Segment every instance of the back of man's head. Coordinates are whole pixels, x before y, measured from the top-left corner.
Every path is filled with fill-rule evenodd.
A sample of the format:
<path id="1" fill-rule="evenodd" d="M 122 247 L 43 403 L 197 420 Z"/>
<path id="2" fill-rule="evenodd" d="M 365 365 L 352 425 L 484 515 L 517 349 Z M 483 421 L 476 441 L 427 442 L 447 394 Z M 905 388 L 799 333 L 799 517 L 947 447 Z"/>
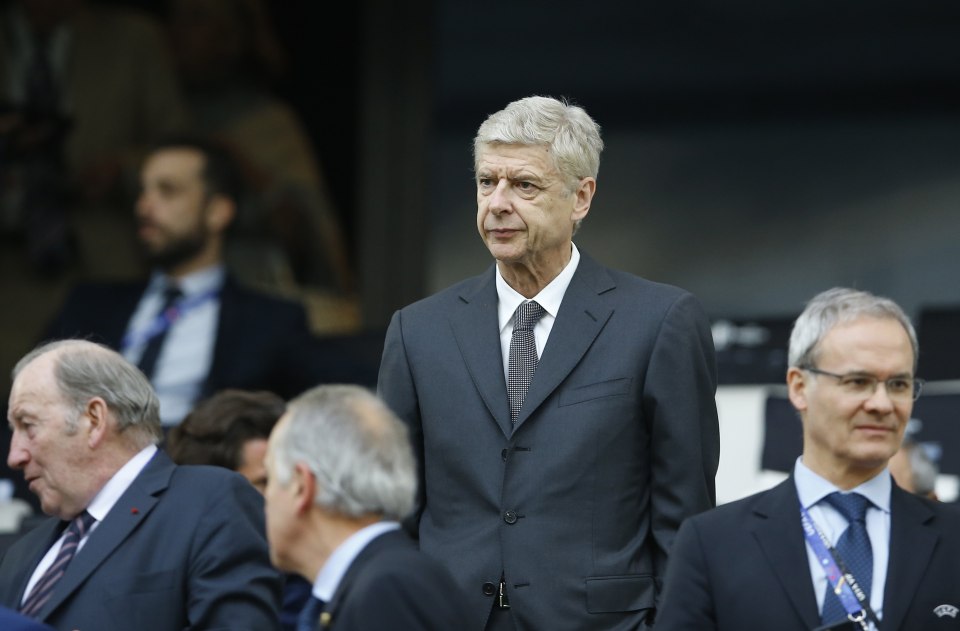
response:
<path id="1" fill-rule="evenodd" d="M 306 392 L 289 403 L 283 426 L 277 429 L 272 453 L 274 465 L 272 473 L 282 485 L 288 483 L 297 462 L 306 465 L 317 479 L 316 505 L 346 517 L 361 518 L 377 515 L 387 519 L 401 520 L 412 511 L 416 490 L 416 466 L 406 426 L 372 391 L 358 385 L 321 385 Z"/>
<path id="2" fill-rule="evenodd" d="M 268 391 L 250 391 L 239 389 L 225 389 L 198 403 L 182 422 L 171 429 L 167 439 L 167 450 L 173 460 L 179 464 L 206 464 L 239 470 L 243 462 L 243 448 L 248 441 L 260 439 L 267 440 L 274 426 L 284 412 L 286 404 L 282 397 Z"/>

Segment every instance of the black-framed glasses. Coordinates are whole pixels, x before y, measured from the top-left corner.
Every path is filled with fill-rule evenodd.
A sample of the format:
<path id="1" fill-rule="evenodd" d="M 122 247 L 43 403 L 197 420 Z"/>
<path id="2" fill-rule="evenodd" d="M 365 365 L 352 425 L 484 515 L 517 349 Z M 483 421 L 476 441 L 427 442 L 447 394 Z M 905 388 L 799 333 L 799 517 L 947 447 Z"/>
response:
<path id="1" fill-rule="evenodd" d="M 903 376 L 893 377 L 883 380 L 873 375 L 857 372 L 839 374 L 823 370 L 810 366 L 800 366 L 799 368 L 814 374 L 826 376 L 836 379 L 839 386 L 847 393 L 853 396 L 860 396 L 867 398 L 874 395 L 879 383 L 883 382 L 888 398 L 900 400 L 916 400 L 920 395 L 925 380 L 919 378 Z"/>

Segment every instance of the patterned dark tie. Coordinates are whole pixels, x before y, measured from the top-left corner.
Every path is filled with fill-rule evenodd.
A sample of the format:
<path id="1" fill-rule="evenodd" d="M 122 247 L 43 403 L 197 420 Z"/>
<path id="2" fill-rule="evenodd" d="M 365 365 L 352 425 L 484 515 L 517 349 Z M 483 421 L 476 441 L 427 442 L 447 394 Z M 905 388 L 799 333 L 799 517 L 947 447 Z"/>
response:
<path id="1" fill-rule="evenodd" d="M 298 618 L 297 623 L 296 631 L 317 631 L 319 618 L 325 605 L 325 602 L 312 595 L 302 609 Z"/>
<path id="2" fill-rule="evenodd" d="M 183 295 L 179 287 L 173 285 L 167 287 L 164 291 L 164 302 L 156 317 L 166 314 L 166 326 L 149 340 L 139 361 L 138 365 L 147 378 L 152 381 L 158 358 L 168 332 L 176 318 L 175 312 L 171 311 Z"/>
<path id="3" fill-rule="evenodd" d="M 872 550 L 865 522 L 866 511 L 871 503 L 866 497 L 857 493 L 844 494 L 835 491 L 824 499 L 848 520 L 848 526 L 837 542 L 836 549 L 840 558 L 868 598 L 871 589 L 873 567 Z M 828 584 L 820 620 L 825 624 L 836 622 L 847 618 L 847 613 L 838 596 L 834 593 L 833 586 Z"/>
<path id="4" fill-rule="evenodd" d="M 20 608 L 21 613 L 34 618 L 50 598 L 56 585 L 65 573 L 67 567 L 76 553 L 79 543 L 84 537 L 95 520 L 92 515 L 85 511 L 71 522 L 64 536 L 61 547 L 56 557 L 33 588 L 29 595 Z"/>
<path id="5" fill-rule="evenodd" d="M 523 402 L 537 366 L 538 359 L 533 328 L 545 312 L 542 306 L 533 300 L 521 304 L 517 309 L 514 316 L 514 326 L 509 351 L 508 376 L 508 394 L 510 405 L 512 424 L 516 423 Z"/>

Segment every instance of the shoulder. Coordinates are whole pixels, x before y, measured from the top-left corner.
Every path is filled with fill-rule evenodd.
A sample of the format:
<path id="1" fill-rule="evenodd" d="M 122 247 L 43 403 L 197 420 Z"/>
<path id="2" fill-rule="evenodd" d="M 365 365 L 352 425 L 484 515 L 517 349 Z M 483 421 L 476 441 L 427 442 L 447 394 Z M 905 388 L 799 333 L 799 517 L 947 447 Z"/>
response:
<path id="1" fill-rule="evenodd" d="M 117 329 L 121 330 L 128 316 L 133 312 L 140 300 L 146 287 L 146 281 L 134 282 L 86 282 L 76 284 L 69 288 L 57 311 L 53 314 L 44 333 L 45 338 L 74 337 L 85 337 L 91 334 L 100 341 L 110 341 L 99 337 Z M 112 334 L 106 336 L 112 338 Z"/>
<path id="2" fill-rule="evenodd" d="M 272 293 L 252 287 L 228 276 L 222 289 L 221 300 L 222 304 L 237 306 L 241 305 L 276 314 L 284 314 L 290 316 L 301 316 L 305 317 L 306 309 L 302 302 L 295 298 L 284 295 Z"/>
<path id="3" fill-rule="evenodd" d="M 215 499 L 229 490 L 247 495 L 247 487 L 255 493 L 257 492 L 241 474 L 223 467 L 208 465 L 176 465 L 173 470 L 170 480 L 170 490 L 176 493 L 182 491 L 187 492 L 193 497 Z"/>
<path id="4" fill-rule="evenodd" d="M 784 486 L 788 482 L 793 485 L 792 480 L 788 480 L 772 488 L 758 492 L 740 499 L 722 504 L 686 519 L 684 523 L 690 522 L 690 527 L 715 536 L 721 536 L 725 532 L 744 529 L 749 519 L 754 518 L 765 519 L 774 515 L 783 508 L 785 495 L 791 492 L 789 487 Z"/>
<path id="5" fill-rule="evenodd" d="M 169 484 L 163 497 L 166 501 L 165 513 L 174 512 L 180 520 L 199 519 L 209 524 L 231 523 L 231 528 L 237 527 L 241 521 L 260 524 L 264 518 L 262 495 L 239 473 L 222 467 L 206 465 L 177 465 L 171 475 Z"/>
<path id="6" fill-rule="evenodd" d="M 667 308 L 679 302 L 689 301 L 695 303 L 699 302 L 690 291 L 674 285 L 651 280 L 630 272 L 609 267 L 597 261 L 585 252 L 581 251 L 581 259 L 574 280 L 586 283 L 601 295 L 609 295 L 614 299 L 624 302 L 636 304 L 638 308 L 649 309 L 653 307 Z"/>
<path id="7" fill-rule="evenodd" d="M 453 578 L 439 561 L 419 550 L 415 542 L 402 529 L 383 534 L 371 543 L 366 561 L 369 570 L 367 580 L 376 582 L 402 581 L 411 585 L 425 585 L 431 583 L 438 586 L 453 584 Z"/>
<path id="8" fill-rule="evenodd" d="M 130 281 L 95 281 L 79 282 L 73 285 L 68 289 L 65 301 L 66 303 L 107 299 L 113 300 L 119 297 L 132 296 L 140 297 L 146 287 L 146 280 L 132 280 Z"/>
<path id="9" fill-rule="evenodd" d="M 488 270 L 481 274 L 460 281 L 419 300 L 407 305 L 398 311 L 405 317 L 413 317 L 429 315 L 433 315 L 438 311 L 446 311 L 455 309 L 459 305 L 463 305 L 485 297 L 489 295 L 495 300 L 497 299 L 493 269 L 492 265 Z M 486 294 L 491 290 L 493 294 Z"/>
<path id="10" fill-rule="evenodd" d="M 903 490 L 895 486 L 892 491 L 894 495 L 892 509 L 895 513 L 899 509 L 904 510 L 905 514 L 916 515 L 917 520 L 930 523 L 943 529 L 960 539 L 960 504 L 951 502 L 942 502 L 929 499 Z"/>

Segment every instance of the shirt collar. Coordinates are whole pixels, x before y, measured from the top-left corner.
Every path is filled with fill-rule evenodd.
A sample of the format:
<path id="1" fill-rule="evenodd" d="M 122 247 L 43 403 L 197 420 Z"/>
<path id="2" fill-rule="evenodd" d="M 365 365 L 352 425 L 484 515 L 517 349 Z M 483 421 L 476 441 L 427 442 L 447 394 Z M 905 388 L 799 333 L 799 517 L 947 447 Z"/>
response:
<path id="1" fill-rule="evenodd" d="M 844 492 L 835 485 L 813 471 L 802 462 L 802 457 L 798 457 L 794 469 L 794 476 L 800 502 L 808 510 L 832 492 Z M 891 477 L 886 467 L 878 475 L 850 490 L 861 494 L 871 501 L 873 505 L 886 513 L 890 512 Z"/>
<path id="2" fill-rule="evenodd" d="M 323 602 L 330 602 L 347 570 L 360 552 L 374 539 L 382 534 L 399 528 L 400 524 L 395 521 L 380 521 L 362 528 L 350 536 L 334 550 L 321 569 L 313 585 L 312 594 Z"/>
<path id="3" fill-rule="evenodd" d="M 86 509 L 98 522 L 102 521 L 120 498 L 156 453 L 159 449 L 154 445 L 150 445 L 144 448 L 124 464 L 110 479 L 95 496 Z"/>
<path id="4" fill-rule="evenodd" d="M 558 312 L 564 295 L 578 266 L 581 257 L 575 244 L 571 243 L 572 248 L 570 261 L 558 275 L 532 299 L 538 302 L 544 309 L 547 315 L 555 318 Z M 498 319 L 500 331 L 511 324 L 514 313 L 521 303 L 528 299 L 515 291 L 503 278 L 498 266 L 495 266 L 496 272 L 496 284 L 498 296 Z"/>
<path id="5" fill-rule="evenodd" d="M 180 288 L 184 295 L 191 296 L 205 292 L 219 289 L 225 281 L 226 271 L 222 264 L 218 264 L 188 274 L 181 278 L 174 281 L 167 275 L 159 271 L 153 272 L 147 290 L 160 292 L 166 287 L 175 282 Z"/>

